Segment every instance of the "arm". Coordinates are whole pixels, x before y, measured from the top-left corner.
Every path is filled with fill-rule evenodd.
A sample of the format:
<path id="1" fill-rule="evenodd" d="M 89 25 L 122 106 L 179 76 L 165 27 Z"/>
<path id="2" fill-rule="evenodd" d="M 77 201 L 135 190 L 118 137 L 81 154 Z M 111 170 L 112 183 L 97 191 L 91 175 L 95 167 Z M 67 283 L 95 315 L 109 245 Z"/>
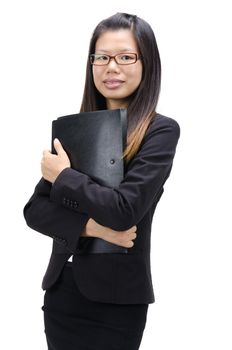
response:
<path id="1" fill-rule="evenodd" d="M 71 211 L 58 204 L 51 201 L 50 198 L 51 183 L 42 178 L 37 185 L 33 194 L 25 206 L 23 211 L 26 222 L 29 227 L 41 233 L 49 236 L 59 243 L 65 246 L 68 251 L 75 252 L 81 232 L 89 219 L 88 215 L 84 213 L 79 213 Z"/>
<path id="2" fill-rule="evenodd" d="M 51 183 L 42 178 L 36 187 L 34 193 L 24 208 L 24 216 L 28 226 L 33 229 L 43 234 L 50 236 L 59 244 L 66 247 L 67 251 L 75 252 L 79 238 L 80 237 L 96 237 L 101 238 L 111 243 L 123 246 L 124 247 L 129 248 L 134 245 L 133 241 L 136 237 L 136 227 L 133 227 L 126 231 L 119 232 L 99 224 L 85 214 L 71 212 L 65 208 L 50 201 L 49 196 L 50 195 Z M 65 220 L 69 220 L 66 223 Z"/>
<path id="3" fill-rule="evenodd" d="M 164 184 L 170 173 L 176 148 L 180 133 L 180 129 L 178 123 L 172 119 L 167 117 L 155 120 L 150 131 L 145 137 L 138 152 L 130 163 L 127 171 L 123 180 L 118 187 L 114 188 L 103 186 L 94 181 L 89 176 L 71 168 L 65 168 L 58 176 L 54 182 L 50 194 L 50 198 L 53 202 L 63 206 L 74 212 L 85 213 L 102 225 L 109 227 L 115 230 L 125 230 L 137 224 L 143 217 L 153 202 L 157 199 Z"/>
<path id="4" fill-rule="evenodd" d="M 120 231 L 112 230 L 111 228 L 103 226 L 99 224 L 91 218 L 90 218 L 87 223 L 81 234 L 81 237 L 97 237 L 102 239 L 106 241 L 126 248 L 131 248 L 134 244 L 133 240 L 137 237 L 136 231 L 137 229 L 136 225 L 132 227 L 128 230 L 124 231 Z"/>

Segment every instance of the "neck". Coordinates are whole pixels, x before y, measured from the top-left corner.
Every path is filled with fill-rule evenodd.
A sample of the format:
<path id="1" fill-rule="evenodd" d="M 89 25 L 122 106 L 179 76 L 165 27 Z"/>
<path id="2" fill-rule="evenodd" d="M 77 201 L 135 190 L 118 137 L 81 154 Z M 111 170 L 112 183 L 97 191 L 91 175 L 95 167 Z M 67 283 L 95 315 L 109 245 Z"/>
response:
<path id="1" fill-rule="evenodd" d="M 112 109 L 127 108 L 128 106 L 128 101 L 124 100 L 125 99 L 121 100 L 115 100 L 107 99 L 106 103 L 107 107 L 107 109 Z"/>

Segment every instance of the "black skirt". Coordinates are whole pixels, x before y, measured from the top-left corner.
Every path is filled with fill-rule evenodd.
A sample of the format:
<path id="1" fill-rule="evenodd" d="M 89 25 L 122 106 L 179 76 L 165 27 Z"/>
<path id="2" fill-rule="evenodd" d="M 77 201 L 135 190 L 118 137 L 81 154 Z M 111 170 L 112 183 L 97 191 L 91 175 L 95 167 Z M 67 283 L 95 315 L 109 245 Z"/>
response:
<path id="1" fill-rule="evenodd" d="M 48 346 L 48 350 L 135 350 L 139 349 L 142 338 L 147 316 L 148 304 L 117 304 L 96 302 L 88 299 L 80 292 L 73 278 L 71 262 L 67 262 L 57 282 L 49 289 L 45 291 L 44 298 L 44 305 L 41 307 L 44 312 L 44 329 L 46 336 Z"/>

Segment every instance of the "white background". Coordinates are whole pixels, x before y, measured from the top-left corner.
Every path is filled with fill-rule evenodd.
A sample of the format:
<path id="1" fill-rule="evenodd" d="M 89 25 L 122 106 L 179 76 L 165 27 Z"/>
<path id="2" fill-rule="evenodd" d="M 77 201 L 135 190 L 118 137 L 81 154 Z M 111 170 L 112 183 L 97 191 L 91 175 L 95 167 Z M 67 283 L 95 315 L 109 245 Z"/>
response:
<path id="1" fill-rule="evenodd" d="M 155 33 L 162 61 L 162 88 L 157 111 L 177 120 L 181 127 L 181 135 L 171 175 L 165 186 L 165 191 L 153 218 L 151 265 L 156 302 L 149 306 L 147 322 L 140 350 L 196 350 L 215 349 L 232 350 L 231 329 L 232 325 L 231 240 L 231 111 L 231 29 L 231 14 L 228 1 L 183 1 L 153 1 L 153 6 L 146 0 L 137 2 L 124 0 L 99 2 L 81 1 L 9 1 L 1 1 L 0 9 L 1 61 L 0 65 L 1 131 L 0 137 L 1 147 L 1 290 L 0 306 L 1 324 L 0 349 L 46 350 L 42 307 L 43 303 L 42 278 L 47 266 L 52 243 L 50 238 L 29 229 L 25 223 L 22 211 L 40 177 L 40 162 L 43 149 L 50 148 L 50 131 L 51 121 L 59 116 L 78 112 L 82 96 L 88 45 L 93 30 L 99 21 L 117 12 L 127 12 L 135 14 L 149 22 Z"/>

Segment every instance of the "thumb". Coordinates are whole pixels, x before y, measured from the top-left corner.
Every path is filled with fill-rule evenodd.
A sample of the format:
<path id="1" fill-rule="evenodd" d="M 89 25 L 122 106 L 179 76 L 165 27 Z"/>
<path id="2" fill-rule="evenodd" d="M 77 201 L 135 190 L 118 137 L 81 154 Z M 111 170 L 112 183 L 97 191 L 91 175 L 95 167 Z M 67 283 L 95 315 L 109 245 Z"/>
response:
<path id="1" fill-rule="evenodd" d="M 58 155 L 63 153 L 65 152 L 63 148 L 61 143 L 60 142 L 57 138 L 55 138 L 53 144 L 54 142 L 54 147 Z"/>

